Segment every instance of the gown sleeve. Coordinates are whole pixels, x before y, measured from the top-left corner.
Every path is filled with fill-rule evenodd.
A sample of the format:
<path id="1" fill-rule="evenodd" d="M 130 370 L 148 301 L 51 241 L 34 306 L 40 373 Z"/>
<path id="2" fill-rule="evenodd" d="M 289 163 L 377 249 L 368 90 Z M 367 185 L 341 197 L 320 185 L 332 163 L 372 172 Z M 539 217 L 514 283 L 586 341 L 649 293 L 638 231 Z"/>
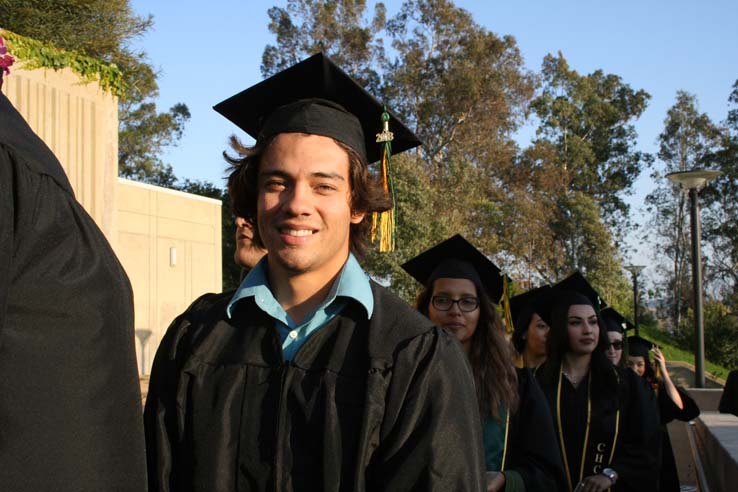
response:
<path id="1" fill-rule="evenodd" d="M 399 349 L 394 361 L 393 374 L 387 391 L 384 418 L 381 425 L 379 443 L 367 470 L 367 490 L 378 491 L 481 491 L 485 489 L 483 448 L 481 434 L 481 421 L 478 410 L 471 371 L 459 344 L 444 332 L 435 328 L 426 334 L 415 337 Z"/>
<path id="2" fill-rule="evenodd" d="M 517 415 L 512 421 L 516 432 L 509 437 L 508 450 L 509 460 L 505 470 L 519 473 L 525 485 L 525 490 L 532 491 L 540 490 L 555 491 L 565 489 L 565 479 L 563 466 L 551 413 L 543 391 L 530 369 L 518 370 L 520 403 Z"/>
<path id="3" fill-rule="evenodd" d="M 678 420 L 687 422 L 696 418 L 700 415 L 700 411 L 696 403 L 685 391 L 680 388 L 676 388 L 682 400 L 683 408 L 681 409 L 673 402 L 662 386 L 658 393 L 658 404 L 660 413 L 661 423 L 666 424 L 674 420 Z"/>
<path id="4" fill-rule="evenodd" d="M 199 311 L 204 309 L 209 305 L 208 298 L 213 294 L 206 294 L 197 300 L 183 313 L 171 323 L 157 350 L 152 367 L 144 412 L 144 422 L 149 492 L 167 492 L 181 490 L 188 485 L 177 481 L 186 481 L 190 467 L 178 456 L 179 440 L 182 435 L 180 411 L 178 403 L 178 393 L 183 365 L 189 353 L 187 340 L 193 321 Z"/>
<path id="5" fill-rule="evenodd" d="M 729 373 L 719 404 L 719 413 L 731 413 L 738 416 L 738 370 L 734 370 Z"/>
<path id="6" fill-rule="evenodd" d="M 611 466 L 618 474 L 617 490 L 657 490 L 658 484 L 658 474 L 653 471 L 658 469 L 661 445 L 661 434 L 659 428 L 659 418 L 656 397 L 645 381 L 630 370 L 620 371 L 621 384 L 625 385 L 621 407 L 622 414 L 621 427 L 617 448 Z"/>

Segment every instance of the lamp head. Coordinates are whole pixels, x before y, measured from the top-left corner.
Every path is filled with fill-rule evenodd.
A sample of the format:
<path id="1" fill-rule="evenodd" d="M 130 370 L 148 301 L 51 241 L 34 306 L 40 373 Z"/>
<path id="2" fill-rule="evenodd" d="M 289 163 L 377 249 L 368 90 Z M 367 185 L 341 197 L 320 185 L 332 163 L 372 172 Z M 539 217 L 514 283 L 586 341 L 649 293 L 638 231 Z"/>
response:
<path id="1" fill-rule="evenodd" d="M 722 172 L 717 170 L 703 169 L 695 169 L 691 170 L 675 172 L 667 174 L 666 177 L 672 182 L 680 185 L 684 190 L 698 189 L 702 188 L 707 183 L 722 174 Z"/>

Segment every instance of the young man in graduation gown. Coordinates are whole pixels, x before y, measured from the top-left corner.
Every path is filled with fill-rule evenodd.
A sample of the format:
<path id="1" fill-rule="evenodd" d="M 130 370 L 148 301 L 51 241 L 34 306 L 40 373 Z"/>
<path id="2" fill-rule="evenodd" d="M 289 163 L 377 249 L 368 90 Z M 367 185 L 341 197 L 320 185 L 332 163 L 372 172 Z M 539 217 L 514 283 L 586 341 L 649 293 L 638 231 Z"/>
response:
<path id="1" fill-rule="evenodd" d="M 5 96 L 0 93 L 0 491 L 33 492 L 53 490 L 57 492 L 142 491 L 146 487 L 143 433 L 141 423 L 141 400 L 134 346 L 133 301 L 130 283 L 105 237 L 75 198 L 69 182 L 58 160 L 35 134 Z"/>
<path id="2" fill-rule="evenodd" d="M 376 136 L 384 116 L 393 135 L 396 152 L 418 145 L 414 136 L 327 58 L 320 53 L 217 105 L 216 109 L 257 139 L 253 149 L 241 148 L 228 183 L 235 213 L 256 223 L 255 240 L 269 252 L 248 275 L 234 295 L 205 295 L 173 322 L 158 351 L 153 368 L 145 413 L 150 491 L 379 490 L 482 490 L 484 485 L 479 418 L 470 372 L 458 343 L 381 286 L 369 280 L 354 257 L 361 249 L 371 222 L 371 213 L 384 209 L 386 202 L 366 166 L 380 157 Z"/>

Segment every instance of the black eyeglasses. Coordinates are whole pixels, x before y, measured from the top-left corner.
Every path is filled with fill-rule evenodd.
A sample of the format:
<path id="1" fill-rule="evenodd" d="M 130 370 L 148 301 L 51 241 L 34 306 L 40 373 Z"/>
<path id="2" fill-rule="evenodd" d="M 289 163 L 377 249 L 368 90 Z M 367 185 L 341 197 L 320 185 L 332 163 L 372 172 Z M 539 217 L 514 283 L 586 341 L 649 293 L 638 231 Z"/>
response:
<path id="1" fill-rule="evenodd" d="M 458 304 L 459 309 L 463 312 L 471 312 L 475 310 L 479 307 L 479 299 L 475 297 L 464 297 L 455 300 L 447 296 L 440 295 L 438 296 L 432 296 L 431 302 L 434 308 L 441 311 L 447 311 L 451 309 L 454 304 Z"/>
<path id="2" fill-rule="evenodd" d="M 608 342 L 606 345 L 606 347 L 608 350 L 611 346 L 612 347 L 616 350 L 622 350 L 623 348 L 623 342 L 621 341 L 616 341 L 612 342 Z"/>

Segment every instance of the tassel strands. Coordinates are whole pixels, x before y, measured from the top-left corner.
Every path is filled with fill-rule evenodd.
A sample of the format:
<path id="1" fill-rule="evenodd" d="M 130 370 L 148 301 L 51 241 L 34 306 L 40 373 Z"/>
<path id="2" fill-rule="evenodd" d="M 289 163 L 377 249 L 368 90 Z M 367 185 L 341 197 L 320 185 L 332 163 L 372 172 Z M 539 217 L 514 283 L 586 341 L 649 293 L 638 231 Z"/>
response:
<path id="1" fill-rule="evenodd" d="M 503 280 L 503 291 L 501 303 L 502 304 L 504 319 L 508 335 L 514 331 L 514 321 L 512 318 L 512 314 L 510 302 L 509 287 L 509 280 L 507 275 L 502 274 Z"/>
<path id="2" fill-rule="evenodd" d="M 383 131 L 376 135 L 376 142 L 382 144 L 381 175 L 384 192 L 390 197 L 392 204 L 391 209 L 381 212 L 373 212 L 372 219 L 371 239 L 373 243 L 378 236 L 379 238 L 379 251 L 383 253 L 395 251 L 395 230 L 396 226 L 395 207 L 395 197 L 391 174 L 391 161 L 392 147 L 391 143 L 394 137 L 393 133 L 389 129 L 389 123 L 390 117 L 386 110 L 382 113 Z"/>

